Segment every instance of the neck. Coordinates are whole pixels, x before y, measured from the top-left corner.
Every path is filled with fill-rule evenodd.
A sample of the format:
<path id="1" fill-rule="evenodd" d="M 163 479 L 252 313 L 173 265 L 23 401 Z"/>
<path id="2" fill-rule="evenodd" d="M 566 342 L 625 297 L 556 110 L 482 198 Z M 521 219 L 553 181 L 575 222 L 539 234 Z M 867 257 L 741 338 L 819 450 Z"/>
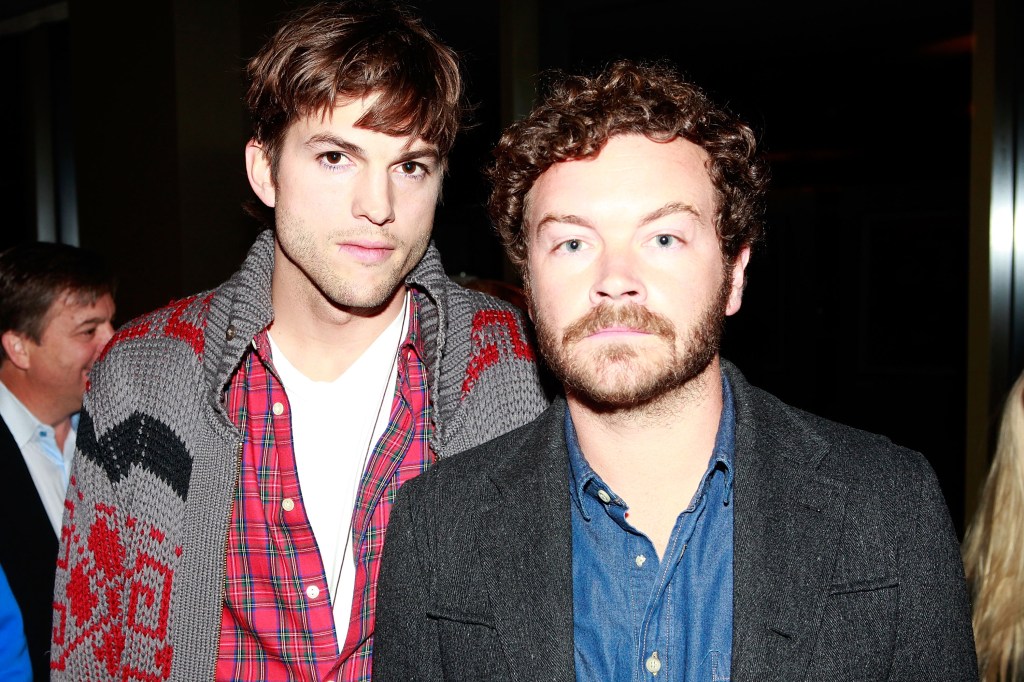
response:
<path id="1" fill-rule="evenodd" d="M 336 306 L 311 285 L 304 287 L 296 286 L 291 277 L 283 275 L 275 268 L 272 280 L 272 301 L 275 317 L 270 329 L 275 342 L 288 359 L 302 374 L 315 381 L 332 381 L 344 373 L 404 310 L 406 289 L 402 285 L 379 307 L 367 309 Z"/>
<path id="2" fill-rule="evenodd" d="M 80 409 L 80 404 L 71 411 L 66 407 L 55 405 L 29 380 L 26 372 L 7 361 L 3 361 L 0 365 L 0 380 L 7 388 L 25 407 L 39 421 L 54 428 L 57 445 L 62 448 L 65 440 L 71 428 L 71 416 Z"/>
<path id="3" fill-rule="evenodd" d="M 567 396 L 567 402 L 580 443 L 592 467 L 601 464 L 611 474 L 618 470 L 636 471 L 636 461 L 645 459 L 677 461 L 681 459 L 696 459 L 705 467 L 716 437 L 722 409 L 721 370 L 717 357 L 702 373 L 685 384 L 642 405 L 619 408 L 606 408 L 589 402 L 570 392 Z M 691 444 L 708 444 L 695 453 Z"/>
<path id="4" fill-rule="evenodd" d="M 608 411 L 591 405 L 571 394 L 567 395 L 567 401 L 582 452 L 590 466 L 630 506 L 630 522 L 649 536 L 660 555 L 666 545 L 676 518 L 689 504 L 708 465 L 714 446 L 722 410 L 721 372 L 717 357 L 703 373 L 686 384 L 645 405 Z"/>

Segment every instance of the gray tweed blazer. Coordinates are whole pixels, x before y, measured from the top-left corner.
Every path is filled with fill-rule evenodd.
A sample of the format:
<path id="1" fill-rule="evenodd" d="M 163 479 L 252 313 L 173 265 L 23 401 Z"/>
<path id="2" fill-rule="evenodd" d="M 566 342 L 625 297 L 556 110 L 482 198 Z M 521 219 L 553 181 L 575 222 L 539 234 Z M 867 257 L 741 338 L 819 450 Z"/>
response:
<path id="1" fill-rule="evenodd" d="M 956 540 L 937 480 L 924 458 L 881 437 L 845 427 L 795 409 L 748 384 L 736 368 L 723 361 L 736 400 L 733 681 L 903 680 L 977 680 L 968 599 Z M 534 422 L 440 465 L 402 488 L 391 518 L 380 579 L 374 667 L 376 680 L 471 680 L 574 681 L 571 535 L 566 448 L 563 435 L 564 401 L 559 400 Z"/>

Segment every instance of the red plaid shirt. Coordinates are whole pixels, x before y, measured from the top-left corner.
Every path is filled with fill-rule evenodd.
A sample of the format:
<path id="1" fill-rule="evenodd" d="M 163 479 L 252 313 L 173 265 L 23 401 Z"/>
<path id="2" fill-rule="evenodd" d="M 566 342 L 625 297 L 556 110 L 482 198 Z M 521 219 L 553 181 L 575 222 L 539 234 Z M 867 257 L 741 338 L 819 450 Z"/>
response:
<path id="1" fill-rule="evenodd" d="M 377 578 L 387 522 L 399 486 L 425 470 L 435 459 L 429 447 L 432 426 L 415 296 L 412 300 L 409 330 L 399 352 L 398 379 L 388 425 L 372 453 L 358 489 L 352 530 L 357 562 L 351 617 L 340 656 L 324 566 L 303 505 L 293 449 L 289 400 L 273 371 L 266 331 L 259 334 L 232 380 L 226 396 L 227 412 L 244 434 L 240 477 L 236 492 L 226 550 L 226 578 L 217 675 L 217 680 L 335 680 L 349 682 L 370 681 Z"/>

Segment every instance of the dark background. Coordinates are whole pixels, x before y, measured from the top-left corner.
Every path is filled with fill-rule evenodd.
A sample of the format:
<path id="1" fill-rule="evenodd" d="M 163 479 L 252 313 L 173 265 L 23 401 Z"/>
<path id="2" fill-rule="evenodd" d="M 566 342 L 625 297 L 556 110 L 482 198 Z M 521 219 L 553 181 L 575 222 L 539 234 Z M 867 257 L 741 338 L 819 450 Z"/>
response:
<path id="1" fill-rule="evenodd" d="M 530 3 L 419 1 L 417 5 L 433 28 L 462 54 L 475 111 L 471 128 L 457 141 L 434 234 L 450 274 L 507 280 L 510 274 L 483 209 L 487 189 L 479 172 L 504 124 L 515 114 L 512 79 L 544 69 L 592 69 L 618 57 L 669 60 L 757 129 L 773 170 L 766 241 L 752 259 L 743 310 L 729 322 L 723 351 L 752 381 L 798 407 L 873 431 L 926 454 L 939 475 L 954 519 L 962 530 L 964 491 L 969 176 L 971 121 L 972 5 L 965 0 L 860 1 L 767 3 L 733 0 L 708 3 L 606 0 Z M 183 295 L 217 284 L 235 269 L 259 228 L 239 207 L 251 195 L 244 177 L 242 151 L 248 131 L 242 103 L 242 67 L 294 2 L 249 1 L 193 2 L 163 0 L 126 6 L 81 2 L 64 3 L 67 19 L 0 33 L 0 63 L 7 64 L 1 83 L 11 105 L 0 107 L 7 157 L 0 168 L 5 200 L 1 247 L 36 235 L 36 174 L 47 171 L 57 177 L 57 193 L 75 191 L 78 241 L 106 254 L 120 275 L 119 321 Z M 37 10 L 40 3 L 21 2 L 0 9 L 0 21 Z M 39 154 L 38 130 L 50 130 L 53 151 Z M 527 31 L 509 27 L 526 17 Z"/>

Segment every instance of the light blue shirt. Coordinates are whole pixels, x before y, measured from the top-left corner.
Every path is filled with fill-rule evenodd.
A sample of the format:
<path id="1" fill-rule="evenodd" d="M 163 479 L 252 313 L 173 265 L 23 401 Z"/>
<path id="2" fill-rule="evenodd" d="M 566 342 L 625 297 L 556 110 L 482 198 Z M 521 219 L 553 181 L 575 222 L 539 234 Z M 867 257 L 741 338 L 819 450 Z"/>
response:
<path id="1" fill-rule="evenodd" d="M 730 499 L 733 473 L 735 414 L 731 389 L 723 374 L 723 409 L 714 447 L 708 467 L 689 506 L 678 517 L 661 561 L 651 541 L 627 521 L 628 506 L 596 474 L 581 453 L 570 413 L 566 411 L 565 432 L 569 451 L 573 562 L 574 636 L 577 680 L 613 680 L 617 682 L 727 682 L 730 678 L 733 613 L 733 510 Z"/>
<path id="2" fill-rule="evenodd" d="M 57 537 L 59 539 L 64 507 L 64 501 L 69 481 L 72 460 L 75 449 L 79 414 L 74 414 L 71 419 L 71 428 L 62 448 L 58 447 L 53 427 L 41 421 L 0 381 L 0 413 L 22 454 L 38 494 Z"/>

